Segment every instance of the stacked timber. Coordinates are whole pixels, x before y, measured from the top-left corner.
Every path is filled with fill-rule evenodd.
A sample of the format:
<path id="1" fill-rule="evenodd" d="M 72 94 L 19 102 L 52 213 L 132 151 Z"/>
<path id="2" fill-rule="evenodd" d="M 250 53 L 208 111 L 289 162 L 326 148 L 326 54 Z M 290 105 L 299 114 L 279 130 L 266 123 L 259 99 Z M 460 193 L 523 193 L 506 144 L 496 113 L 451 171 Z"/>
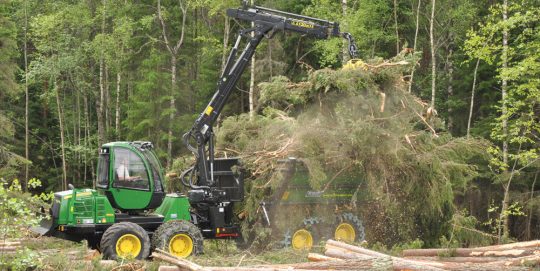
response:
<path id="1" fill-rule="evenodd" d="M 435 249 L 409 249 L 403 251 L 402 256 L 407 259 L 431 262 L 444 262 L 450 264 L 466 266 L 475 264 L 484 266 L 493 265 L 504 267 L 523 266 L 536 267 L 540 267 L 540 240 L 533 240 L 535 241 L 520 242 L 509 244 L 469 248 Z"/>
<path id="2" fill-rule="evenodd" d="M 160 271 L 175 271 L 179 270 L 202 271 L 251 271 L 260 270 L 264 271 L 309 270 L 425 270 L 429 271 L 452 270 L 531 270 L 540 267 L 540 241 L 524 242 L 504 245 L 462 249 L 423 249 L 405 250 L 402 257 L 396 257 L 361 247 L 332 240 L 328 240 L 325 246 L 325 251 L 324 255 L 312 253 L 308 255 L 309 262 L 290 264 L 226 267 L 204 267 L 183 259 L 178 258 L 163 251 L 153 253 L 153 258 L 165 261 L 175 266 L 161 266 Z M 452 255 L 452 257 L 441 257 L 441 255 Z"/>
<path id="3" fill-rule="evenodd" d="M 7 252 L 8 253 L 14 252 L 19 248 L 21 247 L 21 242 L 19 241 L 0 241 L 0 252 L 5 253 Z"/>

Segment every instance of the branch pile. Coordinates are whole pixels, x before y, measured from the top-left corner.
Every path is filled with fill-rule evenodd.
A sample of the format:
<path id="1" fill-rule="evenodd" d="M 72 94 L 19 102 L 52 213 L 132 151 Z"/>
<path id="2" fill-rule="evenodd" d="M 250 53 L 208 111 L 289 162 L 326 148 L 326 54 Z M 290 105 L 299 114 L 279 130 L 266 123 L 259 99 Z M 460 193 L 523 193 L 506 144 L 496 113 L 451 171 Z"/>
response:
<path id="1" fill-rule="evenodd" d="M 305 165 L 309 175 L 308 184 L 313 191 L 323 191 L 337 183 L 339 179 L 344 179 L 354 193 L 348 206 L 362 217 L 370 217 L 365 226 L 372 243 L 379 241 L 390 246 L 394 244 L 419 238 L 432 245 L 438 242 L 441 236 L 447 233 L 454 208 L 454 189 L 465 188 L 469 181 L 479 175 L 479 166 L 488 161 L 487 142 L 474 139 L 454 138 L 444 130 L 443 121 L 418 98 L 408 92 L 403 76 L 409 69 L 402 57 L 387 62 L 373 60 L 360 67 L 336 70 L 324 69 L 311 72 L 307 78 L 300 82 L 294 82 L 283 76 L 274 77 L 270 82 L 260 84 L 259 108 L 257 114 L 251 117 L 247 114 L 227 117 L 216 131 L 218 156 L 239 156 L 248 171 L 246 185 L 246 200 L 243 208 L 247 218 L 244 225 L 244 236 L 250 236 L 249 232 L 257 229 L 254 224 L 263 224 L 260 214 L 260 202 L 269 198 L 283 186 L 278 160 L 289 157 L 295 157 Z M 284 221 L 295 225 L 300 222 L 289 217 Z M 310 215 L 324 217 L 328 212 Z M 295 217 L 304 218 L 303 214 L 298 213 Z"/>

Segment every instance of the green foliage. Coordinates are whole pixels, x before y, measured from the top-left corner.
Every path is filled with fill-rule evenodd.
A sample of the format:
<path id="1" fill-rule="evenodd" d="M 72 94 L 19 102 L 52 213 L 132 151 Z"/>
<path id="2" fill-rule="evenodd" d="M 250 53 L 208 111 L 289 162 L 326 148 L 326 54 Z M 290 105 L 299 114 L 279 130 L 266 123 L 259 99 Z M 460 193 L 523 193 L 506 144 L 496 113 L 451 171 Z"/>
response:
<path id="1" fill-rule="evenodd" d="M 491 136 L 494 140 L 500 142 L 506 140 L 518 150 L 514 153 L 509 155 L 510 161 L 516 161 L 518 165 L 526 167 L 539 158 L 540 148 L 536 135 L 540 132 L 540 120 L 537 113 L 540 102 L 540 82 L 538 78 L 540 71 L 537 52 L 540 47 L 540 39 L 538 27 L 540 8 L 531 6 L 528 1 L 511 4 L 509 8 L 509 17 L 507 21 L 500 20 L 502 9 L 501 5 L 492 8 L 486 22 L 480 25 L 479 31 L 470 31 L 468 40 L 466 42 L 466 48 L 471 57 L 479 58 L 489 63 L 495 63 L 499 66 L 498 73 L 499 78 L 507 80 L 509 85 L 508 94 L 506 100 L 502 100 L 500 104 L 504 104 L 507 109 L 505 114 L 501 114 L 493 125 Z M 510 169 L 510 164 L 503 164 L 501 148 L 495 147 L 490 150 L 495 154 L 493 162 L 496 170 L 500 172 Z M 507 59 L 503 57 L 502 33 L 506 29 L 511 37 Z M 503 120 L 508 121 L 508 133 L 503 132 Z M 507 68 L 503 68 L 503 61 L 507 62 Z"/>
<path id="2" fill-rule="evenodd" d="M 8 10 L 6 9 L 7 5 L 6 0 L 2 0 L 0 3 L 0 25 L 3 27 L 0 27 L 0 99 L 4 99 L 6 95 L 12 95 L 18 92 L 19 88 L 15 79 L 15 73 L 18 68 L 14 60 L 17 52 L 16 36 L 17 30 L 15 23 L 11 21 L 7 14 Z"/>
<path id="3" fill-rule="evenodd" d="M 15 180 L 9 184 L 4 180 L 0 178 L 0 240 L 6 240 L 23 237 L 26 234 L 29 227 L 37 225 L 41 219 L 45 218 L 45 216 L 36 214 L 40 213 L 40 209 L 48 207 L 45 201 L 52 200 L 53 194 L 42 194 L 33 196 L 22 192 L 19 181 Z M 0 268 L 6 267 L 15 270 L 25 270 L 36 267 L 36 261 L 38 254 L 28 248 L 24 248 L 13 255 L 0 255 Z M 35 189 L 41 186 L 41 182 L 35 178 L 28 181 L 27 186 L 30 189 Z"/>
<path id="4" fill-rule="evenodd" d="M 489 219 L 482 224 L 488 227 L 493 234 L 496 234 L 501 231 L 502 221 L 506 218 L 511 216 L 518 217 L 527 215 L 523 211 L 523 207 L 520 202 L 514 202 L 508 206 L 507 210 L 502 210 L 501 206 L 491 202 L 487 211 L 489 215 Z"/>
<path id="5" fill-rule="evenodd" d="M 4 179 L 0 179 L 0 223 L 2 229 L 0 232 L 0 239 L 4 240 L 8 238 L 15 238 L 19 237 L 26 232 L 20 230 L 35 225 L 45 216 L 35 214 L 40 212 L 41 207 L 47 207 L 44 201 L 51 200 L 53 196 L 52 193 L 35 195 L 34 196 L 24 193 L 22 193 L 21 186 L 18 180 L 14 180 L 11 184 L 7 183 Z M 35 178 L 28 181 L 28 189 L 34 189 L 41 186 L 41 182 Z"/>
<path id="6" fill-rule="evenodd" d="M 5 266 L 9 266 L 10 269 L 17 271 L 22 271 L 27 270 L 30 268 L 37 268 L 36 263 L 38 259 L 38 253 L 27 248 L 24 248 L 19 251 L 16 254 L 10 261 L 9 265 L 3 262 L 0 262 L 0 266 Z"/>

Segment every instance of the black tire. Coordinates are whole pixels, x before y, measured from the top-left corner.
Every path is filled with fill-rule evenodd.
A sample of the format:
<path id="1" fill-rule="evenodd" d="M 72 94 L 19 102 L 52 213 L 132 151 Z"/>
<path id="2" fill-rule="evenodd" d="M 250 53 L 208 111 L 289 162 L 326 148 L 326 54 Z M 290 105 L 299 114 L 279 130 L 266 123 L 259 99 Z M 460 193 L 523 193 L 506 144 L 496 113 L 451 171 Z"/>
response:
<path id="1" fill-rule="evenodd" d="M 362 220 L 356 215 L 352 213 L 346 212 L 348 213 L 343 213 L 338 215 L 336 218 L 336 222 L 334 227 L 334 232 L 340 224 L 345 223 L 350 225 L 353 229 L 355 234 L 355 238 L 351 241 L 354 242 L 360 242 L 365 240 L 365 230 L 363 226 Z M 339 239 L 334 236 L 333 235 L 333 239 Z"/>
<path id="2" fill-rule="evenodd" d="M 188 221 L 178 220 L 173 221 L 169 221 L 161 225 L 154 233 L 152 240 L 152 247 L 161 249 L 170 253 L 174 255 L 178 255 L 173 251 L 171 251 L 169 245 L 172 239 L 176 236 L 180 234 L 186 235 L 190 237 L 192 243 L 191 252 L 187 256 L 183 255 L 182 257 L 186 257 L 190 255 L 197 255 L 203 253 L 203 237 L 201 232 L 197 226 Z"/>
<path id="3" fill-rule="evenodd" d="M 291 231 L 288 230 L 285 234 L 283 243 L 288 247 L 289 246 L 296 250 L 304 250 L 303 248 L 301 249 L 295 247 L 295 234 L 300 231 L 304 231 L 308 233 L 311 240 L 311 245 L 304 249 L 311 250 L 315 246 L 316 246 L 321 239 L 321 232 L 322 220 L 317 217 L 306 217 L 302 222 L 300 226 Z"/>
<path id="4" fill-rule="evenodd" d="M 116 245 L 120 238 L 128 234 L 133 235 L 137 237 L 140 243 L 141 247 L 139 254 L 132 258 L 139 259 L 144 259 L 149 257 L 151 247 L 150 240 L 147 232 L 143 228 L 136 224 L 129 222 L 122 222 L 113 225 L 106 230 L 103 235 L 101 239 L 100 246 L 102 254 L 104 259 L 109 259 L 116 260 L 122 258 L 117 254 Z"/>
<path id="5" fill-rule="evenodd" d="M 100 240 L 101 240 L 100 236 L 95 235 L 97 236 L 91 236 L 87 237 L 87 243 L 89 248 L 94 249 L 98 249 L 99 251 L 100 244 Z"/>

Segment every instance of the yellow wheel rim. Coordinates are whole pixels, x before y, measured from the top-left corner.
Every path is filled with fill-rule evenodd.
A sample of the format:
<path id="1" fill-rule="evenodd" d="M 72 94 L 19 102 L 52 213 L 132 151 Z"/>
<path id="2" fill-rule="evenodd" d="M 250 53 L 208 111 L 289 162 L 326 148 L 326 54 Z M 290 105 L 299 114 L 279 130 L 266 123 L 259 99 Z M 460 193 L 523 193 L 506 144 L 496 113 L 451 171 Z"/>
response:
<path id="1" fill-rule="evenodd" d="M 123 235 L 117 240 L 116 245 L 116 253 L 119 257 L 124 258 L 134 258 L 138 256 L 141 251 L 142 246 L 141 243 L 140 239 L 136 236 L 132 234 L 126 234 L 124 235 Z"/>
<path id="2" fill-rule="evenodd" d="M 313 238 L 310 232 L 304 229 L 300 229 L 295 232 L 292 237 L 292 245 L 293 249 L 298 250 L 310 250 L 313 245 Z"/>
<path id="3" fill-rule="evenodd" d="M 335 232 L 335 236 L 334 236 L 336 240 L 342 241 L 350 243 L 354 242 L 356 235 L 355 229 L 354 228 L 351 224 L 347 223 L 340 223 L 336 228 Z"/>
<path id="4" fill-rule="evenodd" d="M 169 253 L 170 253 L 178 257 L 185 258 L 191 255 L 191 254 L 193 250 L 193 241 L 189 235 L 185 234 L 177 234 L 171 238 L 169 244 Z"/>

